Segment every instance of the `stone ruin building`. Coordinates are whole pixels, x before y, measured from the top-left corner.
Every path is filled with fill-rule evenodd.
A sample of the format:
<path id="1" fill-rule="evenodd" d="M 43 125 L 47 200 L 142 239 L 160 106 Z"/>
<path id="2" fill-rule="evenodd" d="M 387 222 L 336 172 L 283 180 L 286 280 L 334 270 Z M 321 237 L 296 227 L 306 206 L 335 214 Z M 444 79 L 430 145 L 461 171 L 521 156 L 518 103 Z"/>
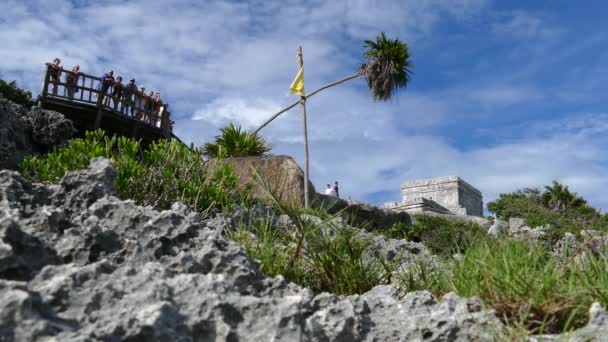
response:
<path id="1" fill-rule="evenodd" d="M 400 211 L 405 211 L 409 213 L 435 213 L 461 215 L 476 216 L 483 216 L 483 206 L 482 193 L 477 189 L 457 176 L 450 176 L 428 179 L 408 181 L 401 184 L 401 202 L 387 202 L 382 207 Z"/>

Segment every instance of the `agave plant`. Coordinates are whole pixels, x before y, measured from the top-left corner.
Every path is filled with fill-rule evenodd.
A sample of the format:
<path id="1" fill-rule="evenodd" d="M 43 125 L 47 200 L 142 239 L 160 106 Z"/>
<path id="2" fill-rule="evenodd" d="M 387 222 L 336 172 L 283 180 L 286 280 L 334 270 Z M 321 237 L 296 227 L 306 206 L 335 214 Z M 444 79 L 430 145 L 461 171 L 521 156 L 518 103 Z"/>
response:
<path id="1" fill-rule="evenodd" d="M 204 144 L 202 154 L 209 158 L 226 157 L 261 156 L 266 154 L 271 151 L 271 145 L 266 143 L 263 138 L 256 133 L 244 130 L 238 125 L 231 123 L 221 129 L 221 134 L 215 137 L 215 142 Z"/>

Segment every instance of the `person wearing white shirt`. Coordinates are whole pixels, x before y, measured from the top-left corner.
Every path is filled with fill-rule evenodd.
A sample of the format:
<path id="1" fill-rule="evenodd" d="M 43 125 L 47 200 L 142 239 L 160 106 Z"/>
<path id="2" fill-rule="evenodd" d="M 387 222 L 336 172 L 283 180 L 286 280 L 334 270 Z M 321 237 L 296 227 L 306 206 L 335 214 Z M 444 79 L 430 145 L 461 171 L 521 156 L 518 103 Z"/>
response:
<path id="1" fill-rule="evenodd" d="M 325 193 L 326 195 L 335 196 L 336 196 L 336 193 L 334 188 L 329 184 L 327 184 L 327 189 L 326 187 Z"/>

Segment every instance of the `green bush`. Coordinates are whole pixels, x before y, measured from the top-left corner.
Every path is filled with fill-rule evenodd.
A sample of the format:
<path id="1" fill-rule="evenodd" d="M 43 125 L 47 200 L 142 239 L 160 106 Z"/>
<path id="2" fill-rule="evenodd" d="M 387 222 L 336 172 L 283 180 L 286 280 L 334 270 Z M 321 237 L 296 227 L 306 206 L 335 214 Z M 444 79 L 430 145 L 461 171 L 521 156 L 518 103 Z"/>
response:
<path id="1" fill-rule="evenodd" d="M 227 126 L 221 129 L 221 135 L 215 136 L 215 142 L 205 144 L 202 151 L 205 156 L 210 158 L 225 157 L 262 156 L 271 151 L 271 145 L 267 144 L 262 137 L 252 132 L 242 130 L 241 127 L 230 122 Z"/>
<path id="2" fill-rule="evenodd" d="M 13 102 L 28 108 L 35 105 L 35 101 L 32 100 L 32 96 L 31 92 L 21 89 L 17 86 L 16 81 L 7 82 L 0 79 L 0 96 L 5 98 Z"/>
<path id="3" fill-rule="evenodd" d="M 528 226 L 533 227 L 543 226 L 549 224 L 550 228 L 546 230 L 547 234 L 542 238 L 546 243 L 553 244 L 564 236 L 565 231 L 578 235 L 582 229 L 591 229 L 604 231 L 608 229 L 608 216 L 600 214 L 598 210 L 588 205 L 587 201 L 568 189 L 568 187 L 554 180 L 551 186 L 545 186 L 545 190 L 541 192 L 539 189 L 531 188 L 522 189 L 512 193 L 502 194 L 494 201 L 487 204 L 488 210 L 500 218 L 506 220 L 513 217 L 523 218 Z"/>
<path id="4" fill-rule="evenodd" d="M 192 210 L 203 213 L 210 207 L 230 208 L 237 204 L 250 202 L 248 189 L 239 186 L 237 175 L 229 165 L 219 165 L 209 175 L 204 172 L 204 162 L 199 148 L 188 147 L 175 140 L 161 140 L 153 143 L 144 151 L 136 140 L 123 137 L 107 137 L 103 131 L 86 132 L 84 139 L 72 139 L 68 146 L 59 148 L 43 157 L 28 156 L 21 165 L 22 173 L 33 180 L 41 182 L 58 182 L 69 171 L 87 168 L 92 157 L 105 157 L 111 159 L 118 173 L 115 185 L 118 195 L 124 199 L 133 199 L 137 204 L 150 205 L 160 209 L 167 209 L 175 202 L 186 203 Z"/>
<path id="5" fill-rule="evenodd" d="M 410 226 L 399 223 L 390 228 L 385 234 L 392 238 L 405 239 L 416 242 L 421 242 L 434 254 L 442 256 L 450 256 L 455 253 L 462 253 L 476 239 L 487 236 L 485 230 L 476 223 L 459 219 L 448 219 L 440 216 L 420 215 L 414 216 L 414 224 Z"/>

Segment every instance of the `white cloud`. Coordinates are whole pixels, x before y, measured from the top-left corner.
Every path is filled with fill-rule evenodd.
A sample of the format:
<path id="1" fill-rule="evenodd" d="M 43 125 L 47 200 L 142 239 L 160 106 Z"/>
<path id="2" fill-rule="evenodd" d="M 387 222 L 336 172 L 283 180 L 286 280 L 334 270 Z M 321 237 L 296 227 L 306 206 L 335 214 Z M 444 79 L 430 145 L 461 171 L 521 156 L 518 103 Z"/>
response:
<path id="1" fill-rule="evenodd" d="M 446 17 L 463 22 L 487 12 L 489 0 L 441 0 L 267 1 L 234 2 L 214 1 L 174 1 L 146 0 L 74 3 L 66 0 L 6 0 L 0 3 L 1 78 L 16 78 L 27 87 L 37 91 L 44 63 L 57 56 L 63 57 L 64 65 L 80 64 L 84 72 L 99 73 L 110 67 L 126 77 L 134 77 L 149 89 L 160 90 L 170 103 L 177 117 L 176 132 L 186 141 L 202 143 L 217 134 L 218 127 L 231 120 L 250 128 L 295 99 L 286 90 L 297 69 L 295 54 L 298 45 L 303 45 L 306 67 L 306 85 L 308 89 L 348 75 L 360 64 L 360 41 L 383 31 L 412 43 L 414 62 L 428 56 L 418 47 L 432 45 L 436 28 Z M 603 177 L 608 163 L 602 153 L 608 146 L 603 137 L 607 120 L 604 116 L 555 124 L 542 122 L 552 129 L 538 128 L 527 135 L 496 142 L 489 147 L 464 150 L 446 137 L 438 136 L 437 129 L 471 116 L 470 112 L 480 108 L 488 110 L 542 98 L 546 95 L 526 79 L 504 82 L 509 72 L 496 70 L 497 77 L 480 81 L 473 78 L 449 86 L 429 85 L 429 75 L 416 73 L 413 79 L 428 81 L 419 88 L 406 90 L 390 103 L 372 103 L 363 83 L 356 80 L 321 93 L 308 101 L 313 180 L 319 186 L 337 179 L 342 181 L 344 192 L 358 199 L 370 198 L 373 193 L 386 191 L 398 196 L 399 184 L 407 179 L 457 174 L 480 188 L 488 201 L 501 192 L 524 186 L 536 186 L 557 179 L 567 180 L 572 188 L 604 207 L 606 203 L 599 189 L 607 188 Z M 554 39 L 563 31 L 550 25 L 544 16 L 517 11 L 498 16 L 497 22 L 490 22 L 490 30 L 507 41 L 539 42 Z M 264 135 L 275 147 L 274 153 L 294 155 L 301 163 L 301 116 L 297 107 L 263 130 Z M 534 65 L 516 73 L 527 78 Z M 442 45 L 447 56 L 454 50 Z M 579 50 L 570 46 L 569 54 Z"/>
<path id="2" fill-rule="evenodd" d="M 528 41 L 532 40 L 547 41 L 555 39 L 562 33 L 562 29 L 556 27 L 548 23 L 546 18 L 528 12 L 520 11 L 516 11 L 502 15 L 502 20 L 492 23 L 492 31 L 497 34 L 510 37 L 514 39 Z"/>
<path id="3" fill-rule="evenodd" d="M 502 106 L 511 105 L 524 102 L 531 100 L 538 99 L 541 97 L 540 90 L 534 88 L 529 86 L 515 86 L 499 85 L 472 90 L 470 93 L 471 100 L 476 102 L 485 107 L 492 106 Z"/>

